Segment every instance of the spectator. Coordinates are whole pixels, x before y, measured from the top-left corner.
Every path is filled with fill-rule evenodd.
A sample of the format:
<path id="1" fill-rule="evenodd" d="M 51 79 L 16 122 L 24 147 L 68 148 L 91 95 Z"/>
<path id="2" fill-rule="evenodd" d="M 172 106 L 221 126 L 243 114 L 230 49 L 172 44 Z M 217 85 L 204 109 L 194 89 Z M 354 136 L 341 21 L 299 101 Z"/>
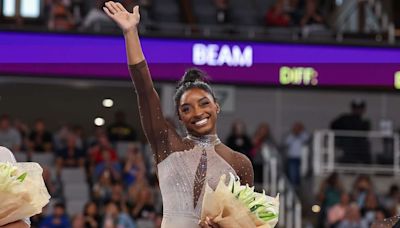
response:
<path id="1" fill-rule="evenodd" d="M 225 24 L 229 22 L 229 18 L 228 9 L 229 1 L 227 0 L 214 0 L 214 3 L 216 7 L 216 14 L 217 12 L 216 22 L 219 24 Z"/>
<path id="2" fill-rule="evenodd" d="M 360 213 L 359 206 L 358 208 L 357 204 L 351 204 L 346 212 L 346 215 L 343 221 L 339 223 L 337 227 L 340 228 L 365 228 L 369 227 L 366 221 L 362 220 Z"/>
<path id="3" fill-rule="evenodd" d="M 373 191 L 372 183 L 369 176 L 365 175 L 360 175 L 356 180 L 354 184 L 353 191 L 353 195 L 359 207 L 363 208 L 365 205 L 366 198 L 369 192 Z"/>
<path id="4" fill-rule="evenodd" d="M 51 171 L 49 168 L 50 167 L 43 166 L 43 174 L 42 174 L 44 182 L 48 191 L 51 196 L 51 197 L 56 199 L 60 197 L 61 197 L 62 187 L 59 179 L 55 178 L 53 178 Z"/>
<path id="5" fill-rule="evenodd" d="M 342 192 L 340 202 L 334 205 L 328 209 L 327 218 L 328 224 L 330 227 L 339 224 L 345 218 L 350 202 L 350 196 L 348 193 L 344 192 Z"/>
<path id="6" fill-rule="evenodd" d="M 324 20 L 319 14 L 317 11 L 317 0 L 307 0 L 306 2 L 306 6 L 305 13 L 300 22 L 300 26 L 304 26 L 310 24 L 321 24 L 325 21 Z"/>
<path id="7" fill-rule="evenodd" d="M 97 165 L 104 161 L 105 161 L 105 159 L 104 155 L 106 155 L 114 162 L 118 161 L 117 153 L 116 152 L 113 148 L 106 135 L 100 135 L 97 140 L 98 144 L 93 146 L 90 150 L 90 156 L 94 165 Z"/>
<path id="8" fill-rule="evenodd" d="M 70 30 L 74 28 L 74 24 L 75 24 L 73 17 L 67 6 L 64 4 L 62 0 L 53 0 L 50 6 L 50 11 L 48 24 L 48 28 L 51 30 Z"/>
<path id="9" fill-rule="evenodd" d="M 245 123 L 240 120 L 236 120 L 232 125 L 232 127 L 231 132 L 226 141 L 227 146 L 231 148 L 233 150 L 244 154 L 251 159 L 250 155 L 250 151 L 252 147 L 251 141 L 250 140 L 246 132 L 245 127 Z"/>
<path id="10" fill-rule="evenodd" d="M 115 180 L 120 180 L 121 178 L 122 169 L 121 165 L 118 160 L 113 160 L 109 152 L 104 150 L 103 149 L 102 154 L 103 160 L 95 166 L 95 175 L 94 177 L 97 181 L 100 175 L 103 171 L 108 170 L 112 176 Z"/>
<path id="11" fill-rule="evenodd" d="M 11 122 L 10 118 L 7 114 L 3 114 L 0 118 L 0 146 L 3 146 L 9 149 L 14 152 L 20 151 L 21 145 L 21 141 L 22 141 L 20 133 L 14 128 L 11 126 Z"/>
<path id="12" fill-rule="evenodd" d="M 126 161 L 124 165 L 123 176 L 123 180 L 124 184 L 128 187 L 135 183 L 136 180 L 139 175 L 144 177 L 146 173 L 146 169 L 142 154 L 137 145 L 136 145 L 131 144 L 128 148 Z"/>
<path id="13" fill-rule="evenodd" d="M 54 135 L 53 139 L 53 143 L 55 151 L 60 151 L 66 149 L 67 145 L 68 138 L 71 133 L 72 133 L 71 128 L 68 124 L 63 124 L 57 131 Z"/>
<path id="14" fill-rule="evenodd" d="M 97 31 L 96 25 L 97 26 L 101 26 L 102 23 L 110 23 L 112 22 L 108 16 L 106 15 L 102 9 L 103 8 L 106 1 L 107 0 L 96 0 L 95 3 L 95 7 L 91 8 L 87 15 L 85 17 L 80 28 L 80 30 L 93 30 Z"/>
<path id="15" fill-rule="evenodd" d="M 115 122 L 111 124 L 108 128 L 108 134 L 110 138 L 110 141 L 113 143 L 120 141 L 136 141 L 137 137 L 136 132 L 133 127 L 126 123 L 125 116 L 125 114 L 121 111 L 119 111 L 115 113 Z"/>
<path id="16" fill-rule="evenodd" d="M 342 162 L 351 163 L 370 163 L 370 146 L 368 140 L 364 137 L 346 137 L 340 136 L 335 139 L 338 148 L 342 149 L 344 154 L 341 160 Z M 351 113 L 343 114 L 334 120 L 331 124 L 331 129 L 336 130 L 345 130 L 366 131 L 370 131 L 370 121 L 363 118 L 363 113 L 364 115 L 366 109 L 366 105 L 364 101 L 351 101 Z"/>
<path id="17" fill-rule="evenodd" d="M 100 228 L 100 217 L 98 212 L 98 208 L 95 202 L 93 201 L 89 201 L 91 202 L 86 203 L 84 207 L 84 214 L 83 212 L 84 218 L 84 227 L 87 228 Z"/>
<path id="18" fill-rule="evenodd" d="M 290 133 L 286 138 L 284 142 L 284 146 L 285 146 L 287 154 L 287 169 L 288 177 L 292 184 L 297 188 L 300 184 L 300 175 L 301 159 L 304 147 L 308 144 L 310 138 L 309 134 L 305 131 L 303 123 L 297 122 L 293 124 L 292 129 Z"/>
<path id="19" fill-rule="evenodd" d="M 323 227 L 325 223 L 327 214 L 329 208 L 336 204 L 340 202 L 341 195 L 343 191 L 343 188 L 338 175 L 337 173 L 332 173 L 329 177 L 322 182 L 319 190 L 318 197 L 319 204 L 321 205 L 321 212 L 318 219 L 318 227 Z"/>
<path id="20" fill-rule="evenodd" d="M 69 219 L 65 212 L 65 205 L 62 203 L 56 203 L 54 206 L 53 214 L 45 218 L 39 226 L 39 228 L 70 228 L 71 226 Z"/>
<path id="21" fill-rule="evenodd" d="M 14 126 L 15 128 L 19 133 L 21 137 L 21 145 L 20 150 L 23 151 L 28 151 L 29 140 L 28 136 L 30 131 L 28 125 L 22 121 L 18 119 L 15 119 L 14 122 Z"/>
<path id="22" fill-rule="evenodd" d="M 109 170 L 104 170 L 101 174 L 99 178 L 99 181 L 94 184 L 92 192 L 92 196 L 95 201 L 100 203 L 101 204 L 105 203 L 111 199 L 112 187 L 113 183 L 117 182 L 116 181 L 111 174 Z"/>
<path id="23" fill-rule="evenodd" d="M 140 177 L 141 178 L 137 180 L 134 185 L 132 185 L 129 189 L 128 198 L 128 202 L 131 209 L 131 215 L 135 218 L 146 218 L 147 216 L 151 216 L 153 218 L 155 215 L 154 199 L 154 195 L 152 194 L 151 189 L 146 178 Z M 152 213 L 152 215 L 149 215 L 149 213 Z"/>
<path id="24" fill-rule="evenodd" d="M 76 137 L 77 136 L 71 133 L 67 137 L 66 148 L 58 152 L 56 162 L 57 170 L 60 172 L 63 167 L 84 167 L 85 159 L 85 155 L 83 151 L 77 147 Z"/>
<path id="25" fill-rule="evenodd" d="M 252 148 L 250 152 L 250 156 L 252 163 L 253 161 L 254 174 L 254 178 L 256 183 L 262 183 L 263 181 L 263 168 L 265 159 L 269 159 L 262 153 L 264 149 L 268 150 L 268 151 L 277 153 L 277 149 L 275 141 L 272 136 L 269 125 L 266 123 L 261 123 L 258 127 L 253 137 L 252 142 L 253 147 Z"/>
<path id="26" fill-rule="evenodd" d="M 365 221 L 368 225 L 369 227 L 375 220 L 376 216 L 376 212 L 380 210 L 383 210 L 378 203 L 378 200 L 376 194 L 372 191 L 370 191 L 366 196 L 365 203 L 363 208 L 361 208 L 361 215 Z"/>
<path id="27" fill-rule="evenodd" d="M 73 215 L 72 222 L 72 228 L 83 228 L 85 227 L 85 223 L 84 216 L 82 214 L 78 214 L 74 216 Z"/>
<path id="28" fill-rule="evenodd" d="M 30 144 L 29 146 L 31 151 L 40 152 L 50 152 L 53 150 L 52 139 L 52 134 L 46 130 L 45 124 L 43 120 L 42 119 L 38 119 L 35 123 L 34 129 L 31 133 L 29 137 Z"/>
<path id="29" fill-rule="evenodd" d="M 290 14 L 288 13 L 284 10 L 284 6 L 285 0 L 277 0 L 274 5 L 273 5 L 268 9 L 266 14 L 265 17 L 266 25 L 271 26 L 275 26 L 286 27 L 291 25 L 292 23 Z"/>
<path id="30" fill-rule="evenodd" d="M 86 151 L 87 147 L 85 140 L 85 136 L 84 129 L 83 130 L 82 126 L 77 125 L 72 128 L 72 131 L 75 136 L 76 142 L 76 147 L 81 150 Z"/>
<path id="31" fill-rule="evenodd" d="M 124 212 L 120 210 L 122 209 L 118 207 L 118 205 L 113 202 L 109 202 L 106 206 L 103 224 L 103 227 L 106 228 L 122 227 L 127 228 L 136 228 L 134 221 Z"/>
<path id="32" fill-rule="evenodd" d="M 396 207 L 398 202 L 400 202 L 400 193 L 399 189 L 397 185 L 392 185 L 389 190 L 388 194 L 384 197 L 383 203 L 384 207 L 390 211 L 397 210 L 397 208 Z"/>

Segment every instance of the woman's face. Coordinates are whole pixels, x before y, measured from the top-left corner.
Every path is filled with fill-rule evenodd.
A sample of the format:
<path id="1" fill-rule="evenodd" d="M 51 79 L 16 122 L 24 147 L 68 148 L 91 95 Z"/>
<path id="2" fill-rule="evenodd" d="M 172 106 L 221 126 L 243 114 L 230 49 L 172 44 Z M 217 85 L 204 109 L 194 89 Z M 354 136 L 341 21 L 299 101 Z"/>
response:
<path id="1" fill-rule="evenodd" d="M 186 128 L 189 133 L 195 136 L 199 136 L 216 133 L 216 126 L 217 114 L 220 108 L 218 104 L 214 102 L 212 95 L 205 91 L 201 89 L 197 88 L 192 88 L 183 93 L 181 97 L 178 110 L 180 119 Z"/>
<path id="2" fill-rule="evenodd" d="M 87 208 L 87 214 L 91 216 L 93 216 L 97 214 L 97 207 L 95 203 L 90 203 Z"/>

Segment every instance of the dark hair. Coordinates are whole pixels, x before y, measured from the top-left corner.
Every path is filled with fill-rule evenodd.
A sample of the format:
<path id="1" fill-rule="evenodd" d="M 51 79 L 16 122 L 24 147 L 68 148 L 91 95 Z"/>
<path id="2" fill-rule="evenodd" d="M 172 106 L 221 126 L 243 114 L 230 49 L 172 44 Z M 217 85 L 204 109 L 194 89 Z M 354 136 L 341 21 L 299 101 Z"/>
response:
<path id="1" fill-rule="evenodd" d="M 54 204 L 54 208 L 61 208 L 65 210 L 65 204 L 62 202 L 58 202 Z"/>
<path id="2" fill-rule="evenodd" d="M 176 108 L 176 111 L 179 117 L 179 103 L 182 96 L 185 92 L 193 88 L 198 88 L 203 90 L 207 92 L 213 97 L 214 101 L 215 102 L 216 102 L 216 98 L 214 93 L 209 84 L 208 83 L 208 75 L 204 72 L 199 69 L 195 68 L 191 68 L 187 70 L 182 78 L 178 83 L 174 97 L 175 104 Z"/>

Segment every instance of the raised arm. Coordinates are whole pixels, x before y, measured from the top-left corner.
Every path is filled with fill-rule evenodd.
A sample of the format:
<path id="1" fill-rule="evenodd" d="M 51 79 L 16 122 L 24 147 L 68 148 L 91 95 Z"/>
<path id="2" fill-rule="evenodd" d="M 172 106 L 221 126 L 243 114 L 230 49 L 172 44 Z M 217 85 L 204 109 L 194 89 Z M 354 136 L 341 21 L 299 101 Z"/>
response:
<path id="1" fill-rule="evenodd" d="M 107 15 L 115 21 L 123 31 L 126 47 L 128 63 L 131 77 L 135 87 L 138 99 L 140 116 L 144 132 L 152 148 L 157 163 L 163 160 L 168 154 L 169 149 L 167 141 L 168 137 L 168 125 L 162 114 L 159 96 L 155 90 L 153 84 L 141 46 L 138 34 L 137 26 L 140 20 L 139 8 L 136 5 L 133 9 L 133 13 L 128 12 L 120 3 L 110 2 L 106 2 L 104 8 L 103 8 Z"/>

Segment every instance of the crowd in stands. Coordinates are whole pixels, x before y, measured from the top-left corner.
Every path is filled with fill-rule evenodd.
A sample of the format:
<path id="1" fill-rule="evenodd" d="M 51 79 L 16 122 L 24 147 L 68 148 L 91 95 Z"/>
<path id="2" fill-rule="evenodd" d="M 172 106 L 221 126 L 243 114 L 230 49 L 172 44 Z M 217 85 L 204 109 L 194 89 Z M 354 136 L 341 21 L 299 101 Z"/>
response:
<path id="1" fill-rule="evenodd" d="M 386 218 L 393 217 L 398 215 L 398 206 L 400 202 L 400 193 L 398 185 L 391 185 L 386 194 L 379 194 L 375 189 L 370 177 L 366 175 L 360 175 L 355 181 L 350 191 L 346 189 L 337 173 L 333 173 L 321 183 L 320 189 L 318 195 L 318 202 L 321 206 L 321 213 L 319 214 L 318 227 L 324 227 L 347 228 L 353 227 L 364 228 L 370 227 L 376 221 L 382 221 Z"/>
<path id="2" fill-rule="evenodd" d="M 157 179 L 155 164 L 148 145 L 140 142 L 138 129 L 129 125 L 123 112 L 117 112 L 113 123 L 106 127 L 96 127 L 92 134 L 88 135 L 82 127 L 68 124 L 61 125 L 56 131 L 47 130 L 45 120 L 39 119 L 31 126 L 6 114 L 0 115 L 0 145 L 10 148 L 19 159 L 23 154 L 28 162 L 36 154 L 51 154 L 54 158 L 54 163 L 44 167 L 43 177 L 53 202 L 42 214 L 31 218 L 32 227 L 160 227 L 162 216 L 162 201 Z M 322 209 L 319 215 L 319 227 L 368 227 L 375 220 L 395 215 L 400 198 L 398 186 L 392 185 L 386 195 L 380 195 L 375 191 L 372 183 L 368 176 L 360 176 L 355 182 L 351 191 L 347 192 L 342 186 L 339 175 L 335 173 L 322 182 L 317 198 Z M 265 150 L 278 155 L 289 180 L 296 190 L 301 186 L 300 168 L 303 148 L 310 145 L 311 136 L 301 122 L 295 122 L 279 144 L 276 140 L 268 123 L 260 123 L 252 135 L 247 133 L 245 123 L 239 119 L 232 123 L 232 128 L 227 138 L 222 141 L 232 149 L 247 155 L 254 165 L 255 183 L 263 183 L 263 168 L 266 154 Z M 65 197 L 65 184 L 60 177 L 64 169 L 83 169 L 89 191 L 86 204 L 82 210 L 69 213 L 66 209 L 69 202 Z"/>
<path id="3" fill-rule="evenodd" d="M 131 11 L 134 5 L 139 5 L 141 14 L 141 24 L 151 23 L 155 24 L 168 22 L 192 25 L 201 24 L 222 25 L 227 24 L 232 25 L 246 25 L 275 27 L 304 26 L 310 24 L 326 24 L 328 16 L 333 10 L 327 10 L 327 6 L 334 7 L 334 1 L 328 0 L 254 0 L 247 2 L 242 9 L 242 2 L 235 0 L 184 1 L 170 0 L 166 1 L 146 0 L 117 0 Z M 51 30 L 62 31 L 118 31 L 112 22 L 103 11 L 103 7 L 106 0 L 87 1 L 75 0 L 45 0 L 42 15 L 34 24 L 39 24 L 44 28 Z M 18 25 L 26 25 L 33 22 L 19 17 L 5 20 L 0 24 L 7 23 L 15 23 Z M 163 12 L 163 9 L 173 11 L 173 13 Z"/>

